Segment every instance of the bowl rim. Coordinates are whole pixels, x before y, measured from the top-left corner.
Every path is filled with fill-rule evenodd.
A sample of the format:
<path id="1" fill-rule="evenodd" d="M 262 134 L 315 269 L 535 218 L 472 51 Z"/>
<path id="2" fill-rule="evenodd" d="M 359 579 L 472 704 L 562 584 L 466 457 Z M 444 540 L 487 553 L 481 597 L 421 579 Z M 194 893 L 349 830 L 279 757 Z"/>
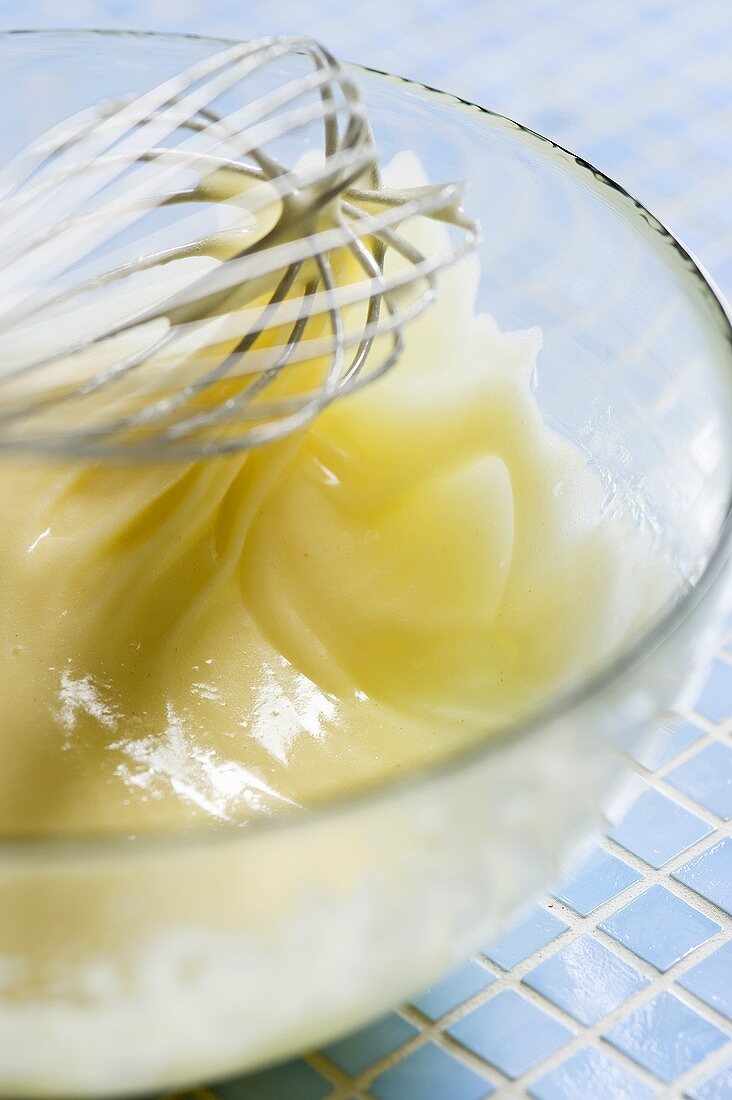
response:
<path id="1" fill-rule="evenodd" d="M 131 855 L 150 850 L 216 844 L 226 841 L 241 842 L 284 829 L 294 829 L 424 788 L 432 782 L 456 775 L 516 742 L 539 736 L 545 730 L 570 714 L 577 714 L 607 691 L 621 684 L 629 673 L 646 662 L 660 646 L 666 643 L 705 599 L 715 585 L 732 550 L 732 483 L 727 508 L 705 565 L 697 580 L 633 635 L 629 645 L 565 687 L 554 692 L 520 718 L 502 724 L 474 742 L 434 762 L 410 768 L 406 774 L 376 780 L 355 791 L 327 796 L 308 808 L 278 811 L 273 817 L 262 817 L 246 823 L 208 823 L 140 833 L 135 836 L 102 832 L 18 836 L 0 835 L 0 855 L 49 854 L 72 857 L 98 856 L 100 852 Z M 618 182 L 571 150 L 514 119 L 455 94 L 414 79 L 358 63 L 344 62 L 350 69 L 396 84 L 403 84 L 428 100 L 434 98 L 509 125 L 528 138 L 570 158 L 577 168 L 614 193 L 614 200 L 629 207 L 632 217 L 640 217 L 671 248 L 684 268 L 695 280 L 727 345 L 727 367 L 732 383 L 732 312 L 712 277 L 669 228 Z M 199 42 L 212 47 L 228 48 L 238 40 L 198 34 L 121 28 L 64 27 L 60 28 L 23 28 L 0 30 L 0 41 L 22 36 L 41 39 L 67 36 L 125 38 Z"/>

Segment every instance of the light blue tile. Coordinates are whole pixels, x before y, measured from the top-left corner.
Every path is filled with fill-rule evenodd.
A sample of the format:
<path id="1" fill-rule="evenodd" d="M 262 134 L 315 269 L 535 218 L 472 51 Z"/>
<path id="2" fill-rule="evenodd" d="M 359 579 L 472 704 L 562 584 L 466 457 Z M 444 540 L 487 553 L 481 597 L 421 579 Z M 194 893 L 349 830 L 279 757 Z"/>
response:
<path id="1" fill-rule="evenodd" d="M 570 869 L 570 874 L 558 885 L 555 896 L 570 907 L 581 916 L 587 916 L 599 906 L 616 896 L 642 877 L 637 871 L 615 856 L 597 847 L 574 869 Z"/>
<path id="2" fill-rule="evenodd" d="M 299 1100 L 321 1100 L 332 1092 L 332 1085 L 302 1061 L 296 1061 L 251 1076 L 217 1086 L 216 1093 L 220 1100 L 291 1100 L 295 1097 Z"/>
<path id="3" fill-rule="evenodd" d="M 730 1100 L 732 1096 L 732 1061 L 720 1070 L 706 1077 L 700 1082 L 689 1089 L 685 1094 L 690 1100 Z"/>
<path id="4" fill-rule="evenodd" d="M 654 771 L 672 759 L 688 746 L 704 736 L 703 730 L 688 721 L 679 719 L 662 723 L 638 746 L 630 751 L 635 760 L 649 771 Z"/>
<path id="5" fill-rule="evenodd" d="M 727 837 L 680 867 L 673 876 L 732 916 L 732 838 Z"/>
<path id="6" fill-rule="evenodd" d="M 695 173 L 684 166 L 679 161 L 664 167 L 664 172 L 659 173 L 657 167 L 648 178 L 648 185 L 653 188 L 654 197 L 658 198 L 662 197 L 666 200 L 679 198 L 683 193 L 693 188 L 695 180 Z"/>
<path id="7" fill-rule="evenodd" d="M 448 1029 L 448 1033 L 512 1079 L 516 1079 L 562 1047 L 573 1036 L 571 1032 L 512 989 L 500 993 Z"/>
<path id="8" fill-rule="evenodd" d="M 732 941 L 729 941 L 678 979 L 678 984 L 695 994 L 698 998 L 724 1015 L 732 1021 Z"/>
<path id="9" fill-rule="evenodd" d="M 729 1039 L 724 1033 L 684 1004 L 674 995 L 664 991 L 613 1026 L 602 1036 L 611 1044 L 666 1083 L 670 1083 L 703 1061 L 708 1055 L 722 1047 Z"/>
<path id="10" fill-rule="evenodd" d="M 712 664 L 706 681 L 695 704 L 696 711 L 714 723 L 720 723 L 729 717 L 732 712 L 732 666 L 716 659 Z"/>
<path id="11" fill-rule="evenodd" d="M 653 867 L 658 868 L 713 831 L 712 826 L 671 799 L 654 790 L 647 790 L 636 799 L 621 820 L 609 830 L 608 835 L 627 850 L 643 859 Z"/>
<path id="12" fill-rule="evenodd" d="M 598 924 L 598 927 L 626 946 L 638 956 L 664 972 L 719 931 L 721 926 L 700 913 L 660 884 L 655 884 L 634 900 Z"/>
<path id="13" fill-rule="evenodd" d="M 633 158 L 633 150 L 621 136 L 609 135 L 599 139 L 592 140 L 587 147 L 586 154 L 589 160 L 603 170 L 610 173 Z"/>
<path id="14" fill-rule="evenodd" d="M 701 805 L 710 810 L 725 821 L 732 818 L 732 748 L 722 743 L 713 743 L 672 771 L 666 777 L 667 782 Z"/>
<path id="15" fill-rule="evenodd" d="M 659 135 L 668 136 L 677 132 L 685 127 L 685 120 L 675 112 L 659 111 L 653 111 L 644 120 L 646 125 Z"/>
<path id="16" fill-rule="evenodd" d="M 560 132 L 566 132 L 568 123 L 570 121 L 566 110 L 554 108 L 541 111 L 532 119 L 534 124 L 543 133 L 548 136 L 556 138 Z"/>
<path id="17" fill-rule="evenodd" d="M 702 93 L 704 99 L 712 108 L 723 109 L 724 105 L 729 103 L 729 87 L 722 83 L 714 85 L 704 88 Z"/>
<path id="18" fill-rule="evenodd" d="M 563 1009 L 581 1023 L 592 1026 L 648 984 L 648 980 L 606 947 L 587 935 L 582 935 L 535 968 L 523 978 L 524 982 L 558 1007 Z"/>
<path id="19" fill-rule="evenodd" d="M 541 1078 L 528 1088 L 528 1094 L 538 1100 L 650 1100 L 656 1094 L 654 1090 L 614 1058 L 591 1047 L 586 1047 Z"/>
<path id="20" fill-rule="evenodd" d="M 368 1090 L 378 1100 L 447 1100 L 483 1100 L 493 1094 L 494 1087 L 434 1044 L 430 1042 L 384 1073 L 376 1077 Z M 293 1096 L 292 1100 L 301 1100 Z"/>
<path id="21" fill-rule="evenodd" d="M 495 981 L 495 975 L 481 964 L 468 960 L 412 1002 L 419 1009 L 432 1020 L 436 1020 L 460 1005 Z"/>
<path id="22" fill-rule="evenodd" d="M 484 949 L 484 954 L 503 969 L 508 970 L 554 940 L 559 934 L 567 929 L 568 925 L 560 918 L 537 905 L 532 911 L 512 925 L 499 937 Z"/>
<path id="23" fill-rule="evenodd" d="M 715 278 L 727 294 L 732 290 L 732 254 L 725 257 L 721 257 L 712 264 L 713 274 Z M 728 655 L 732 655 L 732 638 L 729 638 L 723 648 Z M 732 147 L 727 152 L 725 159 L 727 169 L 732 163 Z M 719 218 L 711 218 L 707 224 L 715 225 L 719 228 Z"/>
<path id="24" fill-rule="evenodd" d="M 357 1074 L 392 1052 L 417 1034 L 417 1029 L 395 1013 L 390 1014 L 371 1025 L 323 1049 L 323 1052 L 329 1060 L 349 1074 Z"/>

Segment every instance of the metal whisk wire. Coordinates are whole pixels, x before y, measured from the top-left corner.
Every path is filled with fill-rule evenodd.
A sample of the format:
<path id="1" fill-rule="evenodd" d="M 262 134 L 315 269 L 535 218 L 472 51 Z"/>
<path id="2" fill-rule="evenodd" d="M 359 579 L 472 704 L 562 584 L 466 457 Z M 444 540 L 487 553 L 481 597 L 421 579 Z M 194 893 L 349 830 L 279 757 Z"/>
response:
<path id="1" fill-rule="evenodd" d="M 0 447 L 99 457 L 159 458 L 221 453 L 275 440 L 305 424 L 331 401 L 385 373 L 401 353 L 404 326 L 433 298 L 437 272 L 471 246 L 477 227 L 460 211 L 461 186 L 448 184 L 393 190 L 383 186 L 371 131 L 355 82 L 324 47 L 306 38 L 266 39 L 229 48 L 141 95 L 99 105 L 67 119 L 27 147 L 0 173 L 0 328 L 6 360 L 0 366 Z M 426 256 L 403 235 L 403 224 L 420 215 L 443 221 L 458 237 Z M 248 94 L 247 80 L 266 73 L 273 86 L 256 95 Z M 312 124 L 321 128 L 321 150 L 313 154 L 308 144 Z M 147 225 L 148 218 L 176 212 L 173 224 Z M 305 61 L 310 67 L 304 75 L 290 71 Z"/>

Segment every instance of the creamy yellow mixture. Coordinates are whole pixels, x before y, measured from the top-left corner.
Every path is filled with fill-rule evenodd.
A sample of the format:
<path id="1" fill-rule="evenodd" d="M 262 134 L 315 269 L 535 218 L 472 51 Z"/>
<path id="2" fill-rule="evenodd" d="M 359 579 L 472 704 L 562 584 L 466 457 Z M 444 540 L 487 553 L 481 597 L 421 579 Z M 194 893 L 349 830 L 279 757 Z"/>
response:
<path id="1" fill-rule="evenodd" d="M 4 463 L 0 469 L 0 835 L 107 831 L 130 833 L 208 819 L 237 821 L 353 788 L 449 753 L 515 715 L 616 648 L 655 603 L 657 565 L 641 533 L 618 518 L 601 518 L 602 489 L 580 453 L 546 428 L 529 385 L 540 343 L 539 332 L 501 333 L 490 317 L 473 312 L 480 269 L 471 258 L 443 278 L 438 304 L 410 328 L 404 358 L 384 380 L 333 406 L 305 432 L 274 446 L 221 459 L 148 468 Z"/>

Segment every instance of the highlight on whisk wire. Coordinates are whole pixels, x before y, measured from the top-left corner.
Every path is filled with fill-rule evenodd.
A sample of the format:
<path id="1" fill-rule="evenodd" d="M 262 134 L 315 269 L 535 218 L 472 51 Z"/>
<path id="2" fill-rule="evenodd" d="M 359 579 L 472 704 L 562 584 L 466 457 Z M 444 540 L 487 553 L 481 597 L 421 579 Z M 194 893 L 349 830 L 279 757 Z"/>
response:
<path id="1" fill-rule="evenodd" d="M 378 151 L 355 79 L 324 46 L 307 38 L 268 38 L 227 47 L 152 88 L 99 102 L 65 119 L 29 143 L 0 171 L 0 333 L 5 351 L 0 376 L 0 448 L 95 456 L 172 457 L 224 452 L 271 441 L 303 426 L 333 400 L 377 378 L 399 359 L 405 326 L 432 302 L 438 274 L 474 243 L 478 227 L 461 211 L 462 184 L 451 181 L 399 188 L 384 185 Z M 409 224 L 420 217 L 438 221 L 448 228 L 433 251 L 410 241 Z"/>

